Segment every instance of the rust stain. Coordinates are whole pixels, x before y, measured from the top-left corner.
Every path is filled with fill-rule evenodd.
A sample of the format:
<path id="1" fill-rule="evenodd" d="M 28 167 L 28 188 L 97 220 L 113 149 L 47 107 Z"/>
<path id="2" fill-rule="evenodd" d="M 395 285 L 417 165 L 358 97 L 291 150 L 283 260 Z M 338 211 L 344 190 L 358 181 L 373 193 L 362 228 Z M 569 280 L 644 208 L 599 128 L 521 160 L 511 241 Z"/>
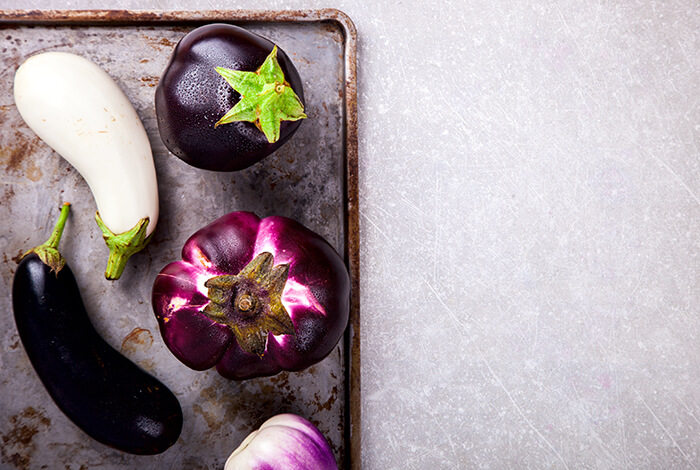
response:
<path id="1" fill-rule="evenodd" d="M 156 87 L 159 81 L 159 77 L 145 76 L 140 79 L 141 81 L 150 87 Z"/>
<path id="2" fill-rule="evenodd" d="M 16 256 L 12 257 L 12 259 L 16 264 L 20 264 L 19 263 L 23 257 L 25 252 L 20 250 Z"/>
<path id="3" fill-rule="evenodd" d="M 335 35 L 334 41 L 339 42 L 341 41 L 338 38 L 342 37 L 342 32 L 340 29 L 338 24 L 328 22 L 330 23 L 322 23 L 320 27 L 326 32 L 332 34 L 330 35 Z"/>
<path id="4" fill-rule="evenodd" d="M 201 415 L 205 420 L 209 428 L 214 431 L 219 429 L 222 423 L 217 417 L 214 413 L 206 411 L 200 405 L 195 403 L 193 406 L 194 413 Z"/>
<path id="5" fill-rule="evenodd" d="M 15 137 L 12 141 L 14 145 L 4 145 L 0 147 L 0 165 L 5 165 L 5 170 L 6 174 L 24 176 L 34 182 L 38 181 L 42 178 L 43 174 L 41 170 L 31 158 L 32 155 L 41 142 L 37 139 L 28 140 L 19 132 L 15 132 Z"/>
<path id="6" fill-rule="evenodd" d="M 122 351 L 135 352 L 139 350 L 147 350 L 153 345 L 153 336 L 149 330 L 137 327 L 132 330 L 124 339 L 121 346 Z"/>
<path id="7" fill-rule="evenodd" d="M 10 207 L 12 202 L 11 202 L 15 195 L 15 192 L 13 187 L 8 185 L 5 189 L 4 194 L 2 200 L 2 205 L 6 205 L 6 207 Z"/>
<path id="8" fill-rule="evenodd" d="M 337 400 L 338 390 L 337 386 L 334 386 L 331 392 L 330 396 L 325 402 L 321 403 L 321 397 L 317 394 L 314 395 L 316 402 L 317 408 L 319 412 L 323 410 L 330 411 Z"/>
<path id="9" fill-rule="evenodd" d="M 157 38 L 150 37 L 145 35 L 144 38 L 148 42 L 149 46 L 159 51 L 166 49 L 173 49 L 177 43 L 176 41 L 173 41 L 165 37 Z"/>
<path id="10" fill-rule="evenodd" d="M 148 372 L 155 374 L 156 369 L 157 369 L 155 361 L 151 359 L 145 359 L 147 360 L 139 361 L 138 365 L 143 369 Z"/>
<path id="11" fill-rule="evenodd" d="M 193 405 L 193 412 L 203 417 L 211 433 L 219 431 L 224 424 L 234 422 L 238 417 L 251 426 L 247 431 L 251 432 L 271 416 L 291 409 L 296 399 L 295 393 L 289 383 L 289 372 L 282 372 L 276 376 L 249 380 L 244 383 L 230 382 L 224 379 L 218 379 L 214 384 L 200 390 L 201 402 Z"/>
<path id="12" fill-rule="evenodd" d="M 32 407 L 27 407 L 20 413 L 9 418 L 10 429 L 6 432 L 0 434 L 0 439 L 2 442 L 0 449 L 0 453 L 3 462 L 8 463 L 19 469 L 27 469 L 31 468 L 31 459 L 36 450 L 36 445 L 33 441 L 34 436 L 51 425 L 51 420 L 41 412 Z"/>
<path id="13" fill-rule="evenodd" d="M 31 158 L 30 158 L 37 146 L 38 142 L 33 141 L 21 142 L 16 145 L 11 145 L 0 147 L 0 165 L 5 164 L 5 172 L 9 175 L 21 175 L 34 182 L 39 181 L 43 175 L 42 171 Z"/>
<path id="14" fill-rule="evenodd" d="M 167 47 L 174 47 L 177 43 L 166 38 L 161 38 L 161 39 L 159 42 L 160 45 Z"/>

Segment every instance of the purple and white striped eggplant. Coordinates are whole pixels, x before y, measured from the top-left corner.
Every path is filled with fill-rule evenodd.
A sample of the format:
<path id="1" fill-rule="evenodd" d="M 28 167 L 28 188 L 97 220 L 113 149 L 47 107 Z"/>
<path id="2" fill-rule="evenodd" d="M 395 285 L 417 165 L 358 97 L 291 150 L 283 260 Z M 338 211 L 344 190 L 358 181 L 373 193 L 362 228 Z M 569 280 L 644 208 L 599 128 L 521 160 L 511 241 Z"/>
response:
<path id="1" fill-rule="evenodd" d="M 294 371 L 303 369 L 321 360 L 329 354 L 342 336 L 348 321 L 350 286 L 348 271 L 341 257 L 323 238 L 292 219 L 276 216 L 261 219 L 249 212 L 233 212 L 220 218 L 193 234 L 184 245 L 181 260 L 169 264 L 157 276 L 153 286 L 152 303 L 165 343 L 177 358 L 192 369 L 205 370 L 215 366 L 223 377 L 236 380 L 273 375 L 283 370 Z"/>
<path id="2" fill-rule="evenodd" d="M 311 422 L 297 415 L 291 414 L 281 414 L 268 419 L 258 430 L 251 433 L 229 457 L 226 462 L 224 470 L 261 470 L 274 469 L 297 470 L 337 470 L 337 465 L 332 451 L 323 435 Z"/>

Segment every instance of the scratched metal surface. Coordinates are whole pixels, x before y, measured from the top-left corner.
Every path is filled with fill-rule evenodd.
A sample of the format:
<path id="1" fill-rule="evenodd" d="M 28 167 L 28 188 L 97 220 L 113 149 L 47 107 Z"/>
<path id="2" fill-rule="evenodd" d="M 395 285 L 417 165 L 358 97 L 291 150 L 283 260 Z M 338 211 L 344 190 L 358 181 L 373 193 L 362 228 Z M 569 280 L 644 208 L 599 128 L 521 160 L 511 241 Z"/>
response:
<path id="1" fill-rule="evenodd" d="M 220 174 L 191 168 L 167 153 L 157 133 L 153 100 L 154 89 L 176 42 L 192 27 L 159 25 L 131 26 L 3 26 L 0 35 L 0 215 L 2 226 L 0 233 L 0 320 L 5 327 L 0 330 L 0 460 L 2 468 L 175 468 L 206 469 L 221 468 L 228 454 L 267 417 L 280 412 L 294 412 L 310 418 L 329 439 L 338 461 L 343 461 L 345 396 L 343 342 L 321 363 L 300 373 L 282 373 L 274 377 L 233 383 L 219 377 L 215 371 L 195 372 L 181 364 L 166 350 L 150 306 L 150 288 L 157 273 L 166 263 L 178 259 L 182 243 L 199 227 L 232 210 L 250 210 L 261 216 L 280 214 L 294 218 L 326 237 L 341 254 L 344 250 L 345 197 L 343 183 L 343 35 L 335 25 L 316 23 L 250 23 L 245 27 L 274 41 L 291 56 L 303 79 L 309 119 L 283 148 L 261 163 L 239 173 Z M 20 253 L 45 241 L 63 200 L 74 205 L 60 248 L 79 281 L 87 309 L 100 334 L 114 347 L 169 386 L 179 398 L 184 412 L 184 429 L 177 444 L 160 456 L 136 457 L 113 450 L 89 439 L 56 408 L 31 368 L 14 327 L 10 297 L 12 279 Z M 110 283 L 103 278 L 107 252 L 93 218 L 96 206 L 84 180 L 74 169 L 39 140 L 22 122 L 11 95 L 13 72 L 29 54 L 48 50 L 62 50 L 81 54 L 103 67 L 125 91 L 143 120 L 153 148 L 161 198 L 161 218 L 150 247 L 132 258 L 121 280 Z"/>

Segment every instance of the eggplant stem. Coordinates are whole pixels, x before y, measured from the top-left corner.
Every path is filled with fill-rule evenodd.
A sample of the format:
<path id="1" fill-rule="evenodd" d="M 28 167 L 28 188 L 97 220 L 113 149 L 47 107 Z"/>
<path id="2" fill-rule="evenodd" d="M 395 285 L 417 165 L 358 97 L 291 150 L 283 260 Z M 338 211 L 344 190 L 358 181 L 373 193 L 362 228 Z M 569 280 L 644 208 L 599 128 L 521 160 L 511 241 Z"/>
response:
<path id="1" fill-rule="evenodd" d="M 208 279 L 204 284 L 208 289 L 207 295 L 210 301 L 201 312 L 211 320 L 229 327 L 233 333 L 241 349 L 247 353 L 263 357 L 267 347 L 268 334 L 279 335 L 296 335 L 293 322 L 281 299 L 289 272 L 289 264 L 274 265 L 274 255 L 269 252 L 261 252 L 236 275 L 219 275 Z"/>
<path id="2" fill-rule="evenodd" d="M 49 247 L 57 250 L 61 239 L 62 235 L 70 210 L 70 202 L 64 202 L 57 222 L 49 239 L 42 246 Z"/>
<path id="3" fill-rule="evenodd" d="M 46 265 L 57 275 L 65 264 L 65 260 L 58 250 L 58 248 L 69 213 L 70 209 L 70 203 L 66 202 L 62 206 L 59 218 L 50 237 L 45 243 L 34 248 L 26 252 L 22 257 L 23 258 L 30 254 L 36 254 L 41 261 Z"/>
<path id="4" fill-rule="evenodd" d="M 149 217 L 144 217 L 131 229 L 125 232 L 117 234 L 113 233 L 104 223 L 98 211 L 95 218 L 98 225 L 103 234 L 105 242 L 110 251 L 107 267 L 105 273 L 105 278 L 109 280 L 118 280 L 122 274 L 128 260 L 132 255 L 142 250 L 150 240 L 152 235 L 146 236 L 146 233 L 149 222 Z"/>

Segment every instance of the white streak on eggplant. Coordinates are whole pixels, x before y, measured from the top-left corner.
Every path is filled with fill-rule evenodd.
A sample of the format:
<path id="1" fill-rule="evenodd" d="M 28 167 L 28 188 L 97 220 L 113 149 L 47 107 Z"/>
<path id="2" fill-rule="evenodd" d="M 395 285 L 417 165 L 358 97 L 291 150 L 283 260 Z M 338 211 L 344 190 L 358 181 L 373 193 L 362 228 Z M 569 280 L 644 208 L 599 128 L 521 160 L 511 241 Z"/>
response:
<path id="1" fill-rule="evenodd" d="M 337 465 L 333 453 L 321 432 L 310 422 L 300 416 L 286 413 L 274 416 L 263 423 L 259 429 L 248 435 L 238 448 L 230 455 L 225 464 L 224 470 L 255 470 L 265 468 L 276 468 L 290 470 L 337 470 Z"/>

